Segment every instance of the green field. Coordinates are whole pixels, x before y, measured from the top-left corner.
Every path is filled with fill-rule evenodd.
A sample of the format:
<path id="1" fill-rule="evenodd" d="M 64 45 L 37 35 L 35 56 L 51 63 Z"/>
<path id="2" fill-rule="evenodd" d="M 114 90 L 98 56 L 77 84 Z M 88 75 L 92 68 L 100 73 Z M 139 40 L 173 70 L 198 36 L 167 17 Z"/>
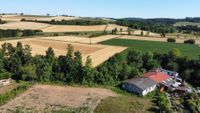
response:
<path id="1" fill-rule="evenodd" d="M 178 23 L 174 24 L 174 26 L 180 26 L 189 25 L 196 26 L 200 27 L 200 23 L 187 22 L 176 22 Z"/>
<path id="2" fill-rule="evenodd" d="M 120 95 L 122 96 L 115 97 L 111 97 L 107 98 L 102 101 L 101 102 L 97 107 L 94 112 L 95 113 L 152 113 L 157 111 L 156 104 L 155 106 L 153 102 L 151 102 L 151 99 L 144 97 L 130 96 Z"/>
<path id="3" fill-rule="evenodd" d="M 108 45 L 123 46 L 130 47 L 122 53 L 125 57 L 127 53 L 127 52 L 132 49 L 136 49 L 141 51 L 144 52 L 148 52 L 148 51 L 164 53 L 168 52 L 174 48 L 176 48 L 180 50 L 182 54 L 182 56 L 186 56 L 190 58 L 198 58 L 198 57 L 200 54 L 200 47 L 197 45 L 180 44 L 178 43 L 161 42 L 149 41 L 132 40 L 131 40 L 127 39 L 110 39 L 112 40 L 108 40 L 100 43 L 103 44 Z"/>

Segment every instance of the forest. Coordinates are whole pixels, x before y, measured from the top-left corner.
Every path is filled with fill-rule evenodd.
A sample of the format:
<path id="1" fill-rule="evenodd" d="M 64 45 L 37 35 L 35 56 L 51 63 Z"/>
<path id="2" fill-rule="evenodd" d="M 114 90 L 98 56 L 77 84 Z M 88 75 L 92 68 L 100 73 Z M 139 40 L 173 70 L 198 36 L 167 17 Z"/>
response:
<path id="1" fill-rule="evenodd" d="M 66 50 L 66 55 L 62 56 L 56 57 L 54 52 L 52 48 L 48 48 L 45 55 L 41 55 L 31 56 L 31 48 L 28 44 L 23 46 L 21 42 L 18 42 L 16 47 L 15 47 L 8 43 L 3 44 L 0 53 L 0 74 L 2 78 L 5 74 L 4 78 L 11 77 L 15 80 L 33 81 L 40 82 L 59 82 L 67 84 L 74 83 L 78 84 L 93 85 L 115 85 L 125 80 L 130 78 L 142 76 L 143 73 L 151 69 L 156 68 L 162 67 L 162 68 L 179 72 L 182 78 L 194 86 L 198 86 L 200 78 L 200 57 L 197 59 L 189 59 L 186 57 L 180 57 L 181 52 L 177 49 L 174 49 L 167 53 L 155 53 L 149 52 L 143 53 L 137 50 L 130 50 L 127 55 L 125 62 L 122 58 L 122 54 L 117 54 L 101 65 L 96 68 L 92 68 L 92 61 L 88 55 L 85 65 L 82 61 L 82 54 L 78 51 L 74 52 L 73 46 L 69 44 Z"/>
<path id="2" fill-rule="evenodd" d="M 178 26 L 176 27 L 179 33 L 180 32 L 181 32 L 189 34 L 193 33 L 200 34 L 200 27 L 196 26 L 188 25 L 186 26 Z"/>

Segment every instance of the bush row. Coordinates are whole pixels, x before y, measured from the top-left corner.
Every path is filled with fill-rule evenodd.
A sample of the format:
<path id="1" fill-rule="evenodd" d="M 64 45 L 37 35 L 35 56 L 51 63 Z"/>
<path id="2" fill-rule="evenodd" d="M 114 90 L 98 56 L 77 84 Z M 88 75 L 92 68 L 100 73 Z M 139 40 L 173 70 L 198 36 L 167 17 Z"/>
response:
<path id="1" fill-rule="evenodd" d="M 197 42 L 193 39 L 187 39 L 189 40 L 185 40 L 184 43 L 187 44 L 195 44 Z M 176 42 L 176 39 L 174 38 L 169 38 L 168 37 L 167 42 Z"/>
<path id="2" fill-rule="evenodd" d="M 10 29 L 4 30 L 0 29 L 0 38 L 16 37 L 27 36 L 33 36 L 37 34 L 38 32 L 42 32 L 42 30 L 33 30 L 27 29 L 23 30 L 15 29 Z"/>

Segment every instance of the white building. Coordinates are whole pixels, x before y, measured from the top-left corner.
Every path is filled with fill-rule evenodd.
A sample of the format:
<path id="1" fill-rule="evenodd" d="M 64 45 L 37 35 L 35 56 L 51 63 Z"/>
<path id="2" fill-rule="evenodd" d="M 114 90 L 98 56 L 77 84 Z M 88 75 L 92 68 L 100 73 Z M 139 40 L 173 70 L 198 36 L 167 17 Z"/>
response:
<path id="1" fill-rule="evenodd" d="M 122 89 L 123 89 L 129 92 L 133 92 L 143 96 L 154 90 L 155 90 L 157 83 L 154 81 L 148 78 L 135 78 L 127 80 L 122 83 Z"/>

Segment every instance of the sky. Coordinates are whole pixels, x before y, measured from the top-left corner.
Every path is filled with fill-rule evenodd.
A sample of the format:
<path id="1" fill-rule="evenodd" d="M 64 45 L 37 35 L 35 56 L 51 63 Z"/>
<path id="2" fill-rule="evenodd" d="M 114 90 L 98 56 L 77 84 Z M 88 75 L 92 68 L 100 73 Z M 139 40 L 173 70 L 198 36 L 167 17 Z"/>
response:
<path id="1" fill-rule="evenodd" d="M 107 17 L 120 18 L 129 17 L 152 18 L 173 18 L 196 17 L 200 17 L 200 0 L 1 0 L 0 5 L 0 13 L 20 13 L 22 12 L 26 14 L 35 14 L 44 15 L 48 13 L 52 15 L 59 15 L 64 14 L 76 16 L 89 17 Z"/>

